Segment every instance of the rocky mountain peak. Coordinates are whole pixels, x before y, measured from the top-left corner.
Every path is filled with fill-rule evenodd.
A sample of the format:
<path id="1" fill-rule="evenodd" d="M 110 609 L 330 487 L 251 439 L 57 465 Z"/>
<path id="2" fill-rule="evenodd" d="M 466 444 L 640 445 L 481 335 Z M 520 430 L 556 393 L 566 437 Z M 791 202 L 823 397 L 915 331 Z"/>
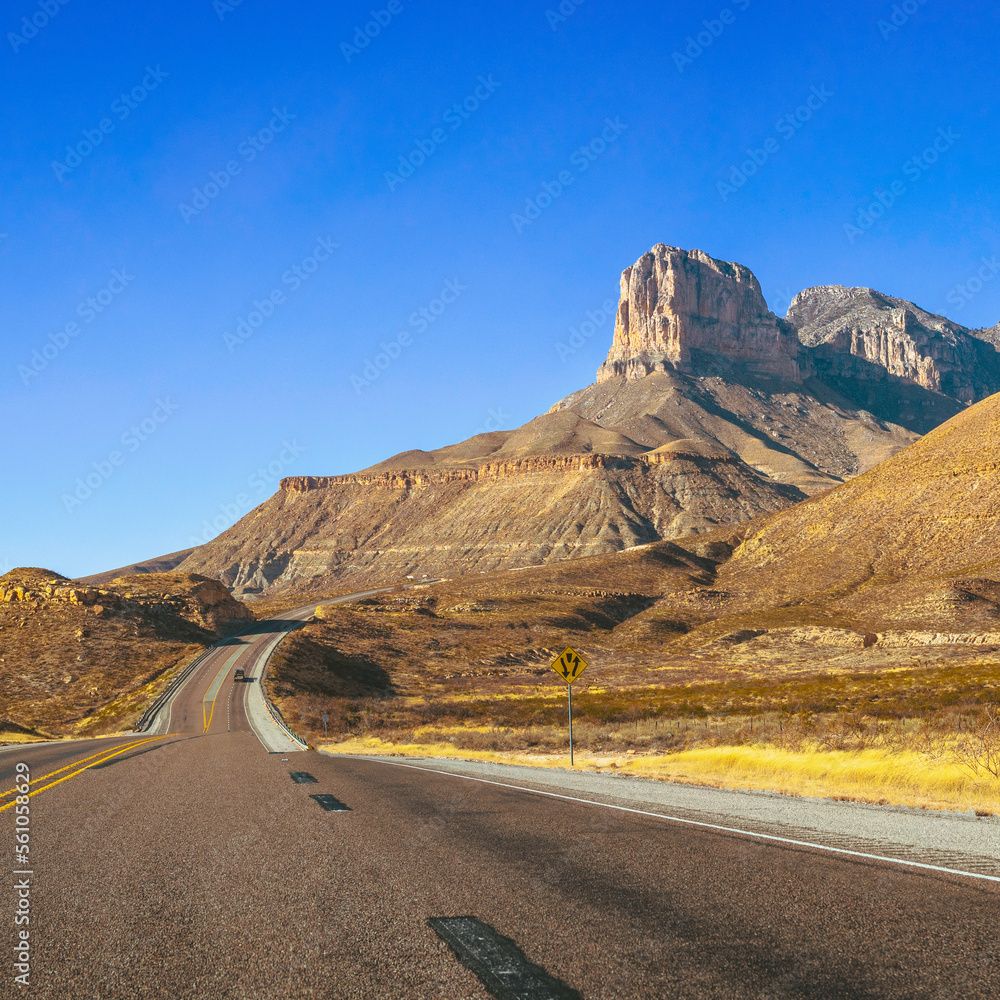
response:
<path id="1" fill-rule="evenodd" d="M 689 251 L 659 243 L 622 272 L 613 344 L 597 376 L 599 383 L 621 376 L 634 380 L 656 371 L 694 372 L 698 353 L 723 356 L 756 374 L 780 376 L 800 382 L 805 373 L 802 363 L 803 351 L 792 327 L 769 311 L 755 275 L 745 265 L 718 260 L 697 249 Z"/>
<path id="2" fill-rule="evenodd" d="M 756 277 L 745 265 L 716 259 L 703 252 L 658 244 L 622 272 L 620 297 L 612 346 L 597 376 L 598 383 L 620 378 L 638 380 L 654 372 L 671 371 L 704 377 L 744 378 L 777 377 L 797 383 L 820 381 L 852 405 L 923 434 L 965 407 L 1000 390 L 1000 326 L 974 331 L 906 301 L 866 287 L 831 285 L 808 288 L 796 295 L 784 319 L 769 312 Z"/>
<path id="3" fill-rule="evenodd" d="M 794 297 L 787 316 L 802 343 L 811 349 L 814 368 L 820 377 L 841 382 L 846 379 L 858 384 L 889 383 L 897 379 L 968 405 L 1000 390 L 1000 356 L 990 339 L 990 331 L 974 331 L 904 300 L 868 288 L 831 285 L 808 288 Z"/>

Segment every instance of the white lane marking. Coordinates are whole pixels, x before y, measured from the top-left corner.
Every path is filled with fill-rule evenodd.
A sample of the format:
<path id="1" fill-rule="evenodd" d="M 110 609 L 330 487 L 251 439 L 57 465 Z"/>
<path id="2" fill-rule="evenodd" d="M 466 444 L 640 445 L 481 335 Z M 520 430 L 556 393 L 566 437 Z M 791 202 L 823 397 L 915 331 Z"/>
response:
<path id="1" fill-rule="evenodd" d="M 995 882 L 1000 882 L 1000 877 L 873 854 L 735 828 L 586 799 L 462 774 L 372 757 L 357 755 L 357 759 L 426 771 L 431 773 L 481 782 L 528 793 L 596 806 L 708 829 L 769 840 L 787 844 L 858 857 Z M 320 751 L 332 756 L 328 751 Z"/>
<path id="2" fill-rule="evenodd" d="M 275 616 L 275 620 L 289 621 L 302 620 L 313 615 L 318 607 L 328 605 L 345 603 L 393 589 L 392 587 L 384 587 L 343 596 L 304 606 Z M 180 693 L 192 683 L 196 676 L 201 677 L 203 670 L 198 669 L 175 691 L 167 703 L 168 711 L 166 733 L 170 732 L 173 705 Z M 247 626 L 247 630 L 242 630 L 222 641 L 208 652 L 225 655 L 225 651 L 230 640 L 241 637 L 249 638 L 253 634 L 247 631 L 259 622 L 254 622 Z M 259 656 L 260 642 L 269 642 L 271 637 L 266 635 L 250 640 L 248 644 L 241 644 L 241 653 Z M 248 722 L 266 750 L 267 745 L 254 726 L 247 710 Z M 210 666 L 215 655 L 206 658 L 203 668 Z M 249 692 L 244 689 L 244 706 L 248 709 L 247 702 Z M 276 645 L 286 637 L 287 633 L 282 633 L 277 638 Z M 158 722 L 148 731 L 152 734 L 158 726 Z M 251 677 L 258 664 L 254 663 L 251 667 Z M 304 750 L 306 745 L 296 740 Z M 273 719 L 265 704 L 268 716 Z M 280 728 L 275 720 L 274 725 Z M 228 667 L 235 663 L 235 659 Z"/>

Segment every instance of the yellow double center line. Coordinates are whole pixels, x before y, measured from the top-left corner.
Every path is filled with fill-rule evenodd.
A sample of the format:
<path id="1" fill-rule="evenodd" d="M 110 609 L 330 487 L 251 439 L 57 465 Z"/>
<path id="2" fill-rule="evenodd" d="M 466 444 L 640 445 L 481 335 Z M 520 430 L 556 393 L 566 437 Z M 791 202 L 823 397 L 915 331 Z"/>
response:
<path id="1" fill-rule="evenodd" d="M 72 772 L 31 791 L 27 794 L 32 797 L 81 773 L 86 770 L 136 748 L 167 737 L 158 736 L 105 749 L 96 754 L 83 758 L 29 782 L 29 786 L 38 784 L 74 768 Z M 16 797 L 19 793 L 16 787 L 0 793 L 0 801 L 12 796 L 14 800 L 0 806 L 0 813 L 16 804 Z"/>

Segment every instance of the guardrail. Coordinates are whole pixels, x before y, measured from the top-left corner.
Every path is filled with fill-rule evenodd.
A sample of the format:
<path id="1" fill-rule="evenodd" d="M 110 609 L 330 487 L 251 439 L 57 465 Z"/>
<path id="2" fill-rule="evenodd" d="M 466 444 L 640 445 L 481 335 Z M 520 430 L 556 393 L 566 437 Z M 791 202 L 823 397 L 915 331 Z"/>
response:
<path id="1" fill-rule="evenodd" d="M 195 669 L 225 641 L 245 633 L 245 628 L 222 639 L 197 655 L 151 704 L 135 726 L 135 731 L 144 732 L 151 726 L 160 710 L 186 681 Z M 265 706 L 273 721 L 287 734 L 289 738 L 305 747 L 311 746 L 295 734 L 284 721 L 279 709 L 273 703 L 267 695 L 264 685 L 264 678 L 267 667 L 278 647 L 277 644 L 269 654 L 261 669 L 258 683 Z M 326 601 L 321 601 L 312 606 L 307 605 L 303 607 L 279 616 L 288 620 L 287 615 L 293 615 L 311 608 L 313 614 L 320 605 L 342 603 L 336 598 Z M 371 590 L 350 596 L 349 601 L 396 589 L 394 585 Z M 307 619 L 302 619 L 299 626 L 307 624 Z M 410 585 L 403 585 L 402 589 L 409 589 Z"/>
<path id="2" fill-rule="evenodd" d="M 273 703 L 267 694 L 264 685 L 264 674 L 271 658 L 278 649 L 276 645 L 267 658 L 261 669 L 260 677 L 258 681 L 260 691 L 265 707 L 275 724 L 285 732 L 288 737 L 306 749 L 312 748 L 310 744 L 298 737 L 284 721 L 280 711 Z"/>
<path id="3" fill-rule="evenodd" d="M 146 731 L 155 719 L 157 714 L 175 692 L 186 680 L 195 669 L 215 650 L 216 646 L 214 645 L 200 653 L 188 664 L 180 674 L 176 676 L 146 710 L 135 726 L 135 731 L 140 732 Z"/>
<path id="4" fill-rule="evenodd" d="M 273 720 L 286 734 L 291 739 L 306 748 L 311 748 L 312 745 L 298 737 L 284 721 L 280 711 L 267 695 L 264 681 L 268 665 L 280 645 L 280 641 L 271 651 L 261 668 L 258 682 L 259 688 L 265 707 Z M 388 586 L 355 594 L 346 599 L 340 599 L 334 598 L 327 601 L 321 601 L 314 605 L 307 605 L 286 613 L 280 617 L 290 620 L 287 616 L 294 615 L 307 610 L 314 614 L 321 605 L 344 603 L 376 594 L 394 590 L 396 586 Z M 309 619 L 300 619 L 300 627 L 306 625 Z"/>
<path id="5" fill-rule="evenodd" d="M 140 732 L 146 731 L 153 722 L 158 713 L 170 698 L 200 664 L 226 641 L 244 633 L 247 629 L 243 628 L 231 635 L 226 636 L 198 654 L 194 658 L 168 685 L 166 689 L 151 703 L 135 726 L 135 731 Z"/>

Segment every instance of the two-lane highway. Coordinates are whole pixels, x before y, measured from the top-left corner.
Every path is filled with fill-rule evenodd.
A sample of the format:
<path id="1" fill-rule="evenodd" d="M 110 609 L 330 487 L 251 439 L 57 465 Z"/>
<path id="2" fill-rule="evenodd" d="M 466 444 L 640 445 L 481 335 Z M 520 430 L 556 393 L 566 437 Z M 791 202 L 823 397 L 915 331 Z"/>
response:
<path id="1" fill-rule="evenodd" d="M 317 606 L 345 603 L 363 598 L 392 588 L 381 588 L 356 593 L 304 606 L 271 619 L 255 622 L 215 646 L 200 658 L 193 669 L 182 677 L 182 681 L 157 704 L 151 718 L 146 720 L 145 730 L 152 733 L 218 734 L 228 732 L 255 733 L 268 752 L 297 752 L 305 749 L 305 745 L 286 730 L 269 708 L 261 682 L 262 673 L 271 654 L 288 633 L 298 628 L 315 613 Z M 235 680 L 236 668 L 243 668 L 244 680 Z"/>
<path id="2" fill-rule="evenodd" d="M 1000 996 L 1000 967 L 995 930 L 1000 914 L 1000 887 L 993 881 L 834 853 L 581 801 L 425 769 L 410 762 L 337 758 L 311 751 L 269 752 L 247 695 L 258 683 L 232 685 L 236 665 L 257 673 L 265 650 L 292 618 L 235 637 L 203 659 L 160 710 L 149 731 L 124 739 L 0 752 L 0 803 L 11 802 L 17 762 L 27 762 L 36 793 L 30 800 L 30 987 L 18 987 L 12 960 L 17 907 L 14 809 L 0 811 L 0 846 L 12 888 L 0 894 L 5 956 L 0 962 L 0 997 L 30 996 L 47 1000 L 337 998 L 417 1000 L 672 998 L 745 1000 L 767 998 L 975 1000 Z"/>

